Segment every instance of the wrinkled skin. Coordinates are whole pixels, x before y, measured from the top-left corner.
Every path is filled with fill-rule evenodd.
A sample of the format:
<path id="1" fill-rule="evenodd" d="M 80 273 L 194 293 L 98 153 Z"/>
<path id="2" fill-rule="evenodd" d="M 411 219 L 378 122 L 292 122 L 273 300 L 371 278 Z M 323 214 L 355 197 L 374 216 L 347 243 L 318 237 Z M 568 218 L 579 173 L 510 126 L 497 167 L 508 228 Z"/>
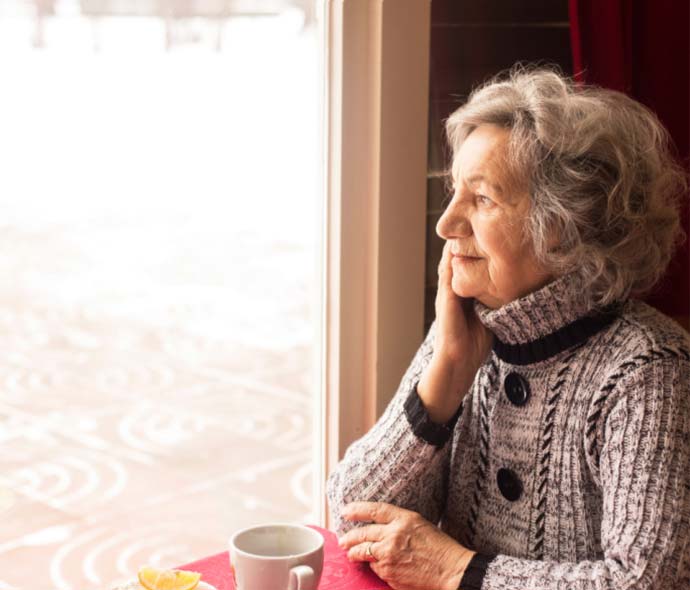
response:
<path id="1" fill-rule="evenodd" d="M 472 378 L 487 357 L 492 345 L 493 337 L 491 333 L 479 320 L 474 312 L 472 299 L 459 297 L 453 290 L 452 285 L 453 276 L 451 247 L 450 243 L 446 243 L 443 249 L 442 257 L 438 269 L 439 279 L 435 305 L 437 328 L 434 350 L 434 354 L 443 354 L 448 362 L 455 366 L 471 367 Z"/>
<path id="2" fill-rule="evenodd" d="M 387 503 L 369 502 L 353 502 L 344 507 L 342 515 L 345 520 L 374 523 L 356 528 L 343 535 L 339 540 L 340 547 L 348 550 L 348 558 L 352 561 L 369 562 L 372 570 L 394 590 L 457 590 L 465 568 L 473 553 L 417 513 Z M 366 553 L 370 541 L 373 558 Z"/>

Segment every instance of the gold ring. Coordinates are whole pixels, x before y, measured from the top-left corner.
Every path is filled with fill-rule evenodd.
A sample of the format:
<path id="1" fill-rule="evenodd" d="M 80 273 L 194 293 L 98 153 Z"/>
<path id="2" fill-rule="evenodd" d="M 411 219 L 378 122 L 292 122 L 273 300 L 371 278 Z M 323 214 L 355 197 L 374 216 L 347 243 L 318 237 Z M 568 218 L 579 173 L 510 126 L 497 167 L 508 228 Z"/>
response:
<path id="1" fill-rule="evenodd" d="M 373 554 L 371 550 L 371 548 L 373 544 L 373 542 L 369 542 L 366 549 L 366 555 L 372 559 L 374 561 L 378 561 L 376 557 Z"/>

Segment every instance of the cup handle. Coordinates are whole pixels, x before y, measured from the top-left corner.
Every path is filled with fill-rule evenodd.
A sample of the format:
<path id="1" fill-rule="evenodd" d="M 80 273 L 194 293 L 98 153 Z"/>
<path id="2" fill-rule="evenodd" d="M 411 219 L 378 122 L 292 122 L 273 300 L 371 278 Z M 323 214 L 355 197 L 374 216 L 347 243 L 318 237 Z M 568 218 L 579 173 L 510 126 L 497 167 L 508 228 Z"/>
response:
<path id="1" fill-rule="evenodd" d="M 314 572 L 311 567 L 304 565 L 299 565 L 290 569 L 290 580 L 288 590 L 317 590 L 314 586 Z"/>

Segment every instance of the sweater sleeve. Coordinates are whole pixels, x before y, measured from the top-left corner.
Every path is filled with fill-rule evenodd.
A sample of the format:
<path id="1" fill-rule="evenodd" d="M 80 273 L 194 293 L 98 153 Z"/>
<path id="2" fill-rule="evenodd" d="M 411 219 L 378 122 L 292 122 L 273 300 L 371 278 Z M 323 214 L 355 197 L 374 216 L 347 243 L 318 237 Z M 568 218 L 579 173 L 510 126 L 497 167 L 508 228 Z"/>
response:
<path id="1" fill-rule="evenodd" d="M 445 501 L 449 460 L 449 439 L 460 411 L 445 425 L 431 423 L 416 393 L 416 386 L 422 372 L 429 362 L 432 354 L 435 328 L 434 323 L 403 377 L 396 393 L 381 417 L 369 432 L 350 446 L 342 460 L 330 475 L 327 484 L 327 496 L 336 531 L 341 534 L 357 525 L 340 517 L 343 506 L 354 501 L 387 502 L 419 513 L 428 520 L 435 523 L 439 521 Z"/>
<path id="2" fill-rule="evenodd" d="M 521 588 L 536 590 L 576 589 L 581 590 L 656 590 L 661 572 L 671 572 L 682 588 L 690 587 L 690 438 L 690 363 L 674 358 L 665 358 L 645 364 L 621 379 L 610 397 L 612 401 L 601 425 L 601 447 L 597 452 L 603 500 L 603 516 L 601 528 L 603 559 L 577 562 L 536 561 L 500 555 L 487 562 L 484 574 L 473 578 L 481 580 L 479 587 L 463 578 L 460 585 L 461 590 L 503 590 Z"/>

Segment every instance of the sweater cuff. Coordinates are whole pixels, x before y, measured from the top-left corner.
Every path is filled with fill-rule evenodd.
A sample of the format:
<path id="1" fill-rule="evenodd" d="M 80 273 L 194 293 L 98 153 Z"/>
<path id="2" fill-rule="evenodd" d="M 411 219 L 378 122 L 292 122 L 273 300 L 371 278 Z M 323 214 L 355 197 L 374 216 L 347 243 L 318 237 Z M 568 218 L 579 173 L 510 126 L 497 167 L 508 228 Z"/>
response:
<path id="1" fill-rule="evenodd" d="M 417 392 L 417 384 L 415 384 L 404 405 L 405 413 L 408 421 L 415 435 L 422 439 L 428 443 L 437 447 L 443 447 L 451 436 L 454 428 L 462 412 L 462 403 L 455 414 L 449 421 L 444 424 L 435 423 L 430 418 Z"/>
<path id="2" fill-rule="evenodd" d="M 496 556 L 477 553 L 472 557 L 469 563 L 460 582 L 458 590 L 480 590 L 489 565 L 494 560 Z"/>

